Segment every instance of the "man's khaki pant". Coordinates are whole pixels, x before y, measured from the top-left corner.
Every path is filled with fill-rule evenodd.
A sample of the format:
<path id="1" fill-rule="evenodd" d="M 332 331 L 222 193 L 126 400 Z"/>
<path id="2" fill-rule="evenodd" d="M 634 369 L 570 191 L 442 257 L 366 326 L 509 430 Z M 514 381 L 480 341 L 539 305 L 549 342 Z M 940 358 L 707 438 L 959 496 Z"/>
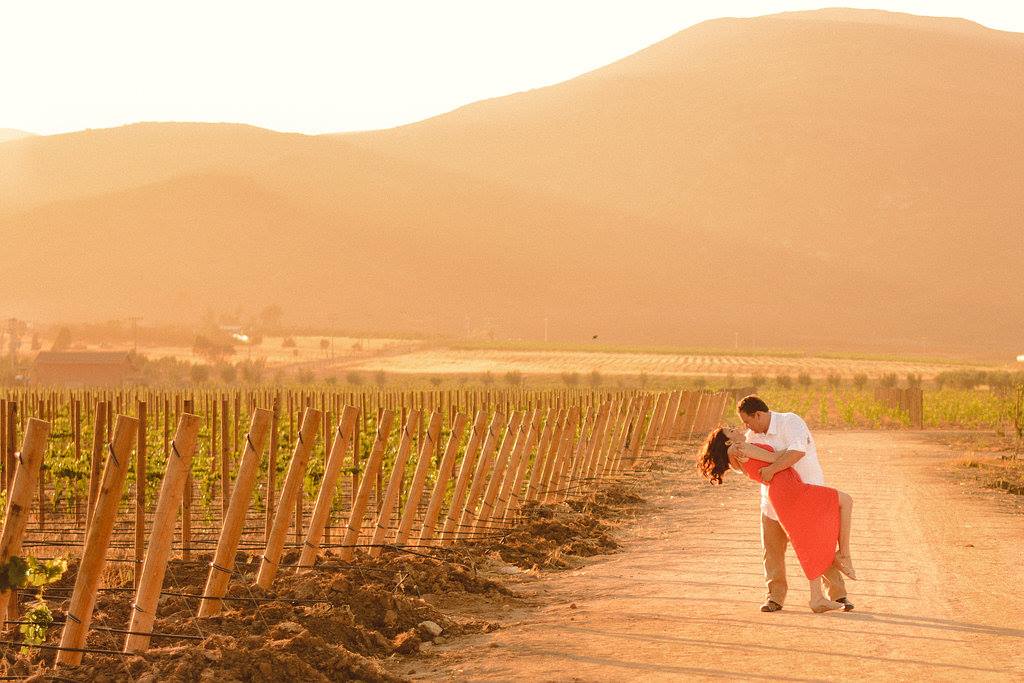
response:
<path id="1" fill-rule="evenodd" d="M 767 587 L 767 598 L 782 606 L 788 589 L 785 566 L 785 555 L 788 543 L 787 534 L 780 523 L 762 514 L 761 519 L 761 535 L 764 554 L 764 564 Z M 842 574 L 834 567 L 830 567 L 822 576 L 830 599 L 835 600 L 848 596 Z"/>

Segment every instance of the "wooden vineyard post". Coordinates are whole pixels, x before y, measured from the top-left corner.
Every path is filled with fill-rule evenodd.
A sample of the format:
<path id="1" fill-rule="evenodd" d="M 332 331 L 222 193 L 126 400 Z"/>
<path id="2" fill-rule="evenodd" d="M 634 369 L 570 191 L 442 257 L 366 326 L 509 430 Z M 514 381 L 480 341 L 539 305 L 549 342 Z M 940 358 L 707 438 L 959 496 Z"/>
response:
<path id="1" fill-rule="evenodd" d="M 66 619 L 60 642 L 61 649 L 56 656 L 56 663 L 76 665 L 81 664 L 82 654 L 79 650 L 84 647 L 97 596 L 97 590 L 106 561 L 106 557 L 127 472 L 131 463 L 130 454 L 137 436 L 139 424 L 136 419 L 123 415 L 118 415 L 113 430 L 113 436 L 107 447 L 107 455 L 92 524 L 89 528 L 72 595 L 66 614 Z"/>
<path id="2" fill-rule="evenodd" d="M 315 505 L 310 520 L 309 527 L 298 562 L 299 572 L 306 571 L 315 564 L 315 561 L 334 498 L 337 482 L 345 456 L 354 435 L 359 410 L 352 406 L 346 406 L 340 418 L 332 445 L 327 459 L 323 476 Z"/>
<path id="3" fill-rule="evenodd" d="M 493 522 L 501 522 L 505 520 L 508 512 L 513 501 L 518 504 L 519 500 L 519 492 L 522 488 L 525 472 L 534 443 L 538 438 L 540 423 L 539 409 L 534 408 L 528 418 L 520 427 L 520 434 L 514 447 L 510 463 L 505 480 L 499 492 L 492 516 Z"/>
<path id="4" fill-rule="evenodd" d="M 387 536 L 392 515 L 397 503 L 412 443 L 413 437 L 417 429 L 421 412 L 417 409 L 408 409 L 407 420 L 403 430 L 399 448 L 393 466 L 382 504 L 378 512 L 378 516 L 369 551 L 370 557 L 379 557 L 383 550 L 382 546 Z"/>
<path id="5" fill-rule="evenodd" d="M 301 489 L 302 483 L 321 420 L 320 411 L 305 407 L 297 440 L 281 492 L 271 531 L 256 579 L 256 585 L 265 590 L 269 589 L 276 575 L 288 528 L 290 512 L 293 508 L 296 499 L 301 499 Z"/>
<path id="6" fill-rule="evenodd" d="M 438 470 L 433 491 L 426 510 L 417 545 L 422 546 L 433 540 L 435 527 L 446 492 L 462 437 L 468 418 L 464 413 L 458 412 L 453 417 L 451 430 Z"/>
<path id="7" fill-rule="evenodd" d="M 180 417 L 171 448 L 154 515 L 152 532 L 132 610 L 129 630 L 124 647 L 125 652 L 145 651 L 149 647 L 152 627 L 156 617 L 156 610 L 173 541 L 176 520 L 187 477 L 196 448 L 196 443 L 201 421 L 199 416 L 183 413 Z M 140 414 L 140 419 L 145 416 L 144 409 Z"/>
<path id="8" fill-rule="evenodd" d="M 367 508 L 370 491 L 376 484 L 376 475 L 382 464 L 383 457 L 390 434 L 395 415 L 392 409 L 384 409 L 378 416 L 375 440 L 368 457 L 358 491 L 352 504 L 349 519 L 340 554 L 341 560 L 350 561 L 353 557 L 362 527 L 363 516 Z"/>
<path id="9" fill-rule="evenodd" d="M 555 464 L 555 460 L 561 441 L 561 436 L 567 420 L 567 410 L 560 408 L 550 408 L 549 413 L 549 422 L 551 418 L 551 410 L 556 411 L 546 451 L 543 455 L 538 450 L 537 461 L 534 465 L 535 470 L 531 475 L 531 483 L 528 490 L 527 501 L 544 500 Z M 536 471 L 540 467 L 543 463 L 543 468 L 538 476 Z"/>
<path id="10" fill-rule="evenodd" d="M 4 566 L 12 557 L 20 554 L 24 532 L 27 526 L 33 492 L 39 479 L 45 448 L 50 431 L 50 423 L 32 417 L 27 423 L 20 458 L 20 464 L 13 473 L 11 480 L 11 488 L 4 514 L 3 528 L 0 537 L 0 566 Z M 14 594 L 12 590 L 0 591 L 0 624 L 7 619 L 8 606 Z"/>
<path id="11" fill-rule="evenodd" d="M 555 489 L 557 487 L 565 454 L 567 441 L 571 441 L 578 417 L 578 406 L 562 410 L 564 417 L 556 427 L 556 432 L 551 443 L 551 454 L 545 467 L 538 491 L 539 499 L 543 504 L 553 502 Z"/>
<path id="12" fill-rule="evenodd" d="M 554 426 L 558 413 L 554 407 L 548 407 L 536 454 L 531 466 L 529 478 L 523 500 L 527 501 L 534 498 L 544 466 L 547 462 L 546 457 L 548 448 L 551 442 Z"/>
<path id="13" fill-rule="evenodd" d="M 230 398 L 226 395 L 222 398 L 221 409 L 221 473 L 222 515 L 225 520 L 229 505 L 231 484 L 230 479 L 230 450 L 231 446 L 230 439 Z"/>
<path id="14" fill-rule="evenodd" d="M 480 449 L 486 427 L 486 412 L 478 409 L 453 492 L 451 501 L 441 535 L 442 545 L 447 545 L 454 541 L 458 522 L 464 502 L 464 498 L 471 478 L 473 474 L 477 456 Z"/>
<path id="15" fill-rule="evenodd" d="M 647 424 L 646 431 L 643 436 L 643 443 L 640 450 L 643 453 L 654 449 L 659 416 L 663 413 L 665 398 L 664 394 L 658 394 L 654 404 L 650 419 Z"/>
<path id="16" fill-rule="evenodd" d="M 564 471 L 563 477 L 560 481 L 558 489 L 560 492 L 559 501 L 565 500 L 570 494 L 574 486 L 578 484 L 581 469 L 591 442 L 596 438 L 598 411 L 590 407 L 584 417 L 583 425 L 580 430 L 579 439 L 573 448 L 571 460 L 567 462 L 567 467 Z"/>
<path id="17" fill-rule="evenodd" d="M 493 513 L 495 500 L 502 485 L 512 453 L 513 447 L 518 441 L 521 436 L 520 431 L 524 416 L 521 411 L 514 411 L 508 423 L 484 494 L 480 505 L 479 512 L 474 523 L 472 532 L 475 537 L 486 528 Z"/>
<path id="18" fill-rule="evenodd" d="M 105 440 L 107 420 L 106 415 L 107 403 L 102 400 L 96 403 L 95 420 L 95 425 L 93 437 L 93 444 L 90 462 L 90 473 L 86 514 L 86 531 L 90 527 L 100 486 L 101 462 Z"/>
<path id="19" fill-rule="evenodd" d="M 675 419 L 678 414 L 681 397 L 681 392 L 671 392 L 668 400 L 666 412 L 659 431 L 659 444 L 664 441 L 672 437 L 672 429 L 675 423 Z"/>
<path id="20" fill-rule="evenodd" d="M 496 412 L 488 426 L 479 460 L 477 464 L 471 485 L 459 518 L 458 526 L 454 531 L 454 538 L 465 538 L 470 522 L 475 516 L 477 501 L 482 493 L 491 465 L 491 458 L 496 450 L 498 441 L 500 437 L 499 430 L 504 418 L 501 413 Z"/>
<path id="21" fill-rule="evenodd" d="M 191 523 L 193 488 L 193 479 L 191 467 L 187 472 L 185 485 L 181 503 L 181 533 L 182 559 L 188 562 L 191 558 Z M 187 399 L 182 402 L 181 409 L 177 411 L 177 415 L 184 413 L 193 415 L 194 399 Z"/>
<path id="22" fill-rule="evenodd" d="M 265 508 L 265 542 L 269 542 L 274 515 L 274 507 L 276 491 L 277 465 L 278 435 L 280 408 L 280 398 L 275 396 L 273 400 L 270 439 Z"/>
<path id="23" fill-rule="evenodd" d="M 143 401 L 137 401 L 137 408 L 139 426 L 136 451 L 135 514 L 135 560 L 133 566 L 133 587 L 138 588 L 140 581 L 140 573 L 143 567 L 146 525 L 146 470 L 147 404 Z M 174 522 L 172 516 L 171 525 L 173 529 Z"/>
<path id="24" fill-rule="evenodd" d="M 442 421 L 442 411 L 434 409 L 424 437 L 420 443 L 417 465 L 403 512 L 396 537 L 395 544 L 401 547 L 407 543 L 413 526 L 429 468 L 432 460 L 432 451 L 436 450 L 436 445 L 440 440 Z"/>
<path id="25" fill-rule="evenodd" d="M 214 616 L 222 607 L 223 601 L 234 565 L 236 553 L 258 473 L 262 453 L 266 445 L 273 413 L 266 409 L 254 408 L 233 491 L 206 583 L 198 613 L 200 617 Z"/>
<path id="26" fill-rule="evenodd" d="M 605 476 L 612 475 L 615 471 L 616 462 L 622 451 L 624 436 L 628 426 L 631 413 L 633 409 L 633 401 L 631 397 L 626 401 L 620 401 L 616 417 L 606 447 L 600 475 Z"/>
<path id="27" fill-rule="evenodd" d="M 593 484 L 599 458 L 603 448 L 612 415 L 612 405 L 606 402 L 601 405 L 591 440 L 588 446 L 587 457 L 581 473 L 580 485 L 585 487 Z"/>
<path id="28" fill-rule="evenodd" d="M 643 398 L 633 396 L 627 409 L 620 435 L 614 447 L 615 451 L 612 456 L 610 464 L 610 473 L 615 474 L 621 471 L 627 459 L 626 455 L 631 446 L 631 438 L 636 430 L 636 425 L 639 420 L 643 404 Z"/>

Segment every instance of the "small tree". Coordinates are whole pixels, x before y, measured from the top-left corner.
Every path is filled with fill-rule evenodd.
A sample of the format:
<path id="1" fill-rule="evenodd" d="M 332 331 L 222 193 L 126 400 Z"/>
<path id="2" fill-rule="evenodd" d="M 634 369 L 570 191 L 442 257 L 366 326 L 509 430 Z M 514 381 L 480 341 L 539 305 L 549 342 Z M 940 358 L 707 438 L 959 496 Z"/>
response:
<path id="1" fill-rule="evenodd" d="M 829 373 L 826 378 L 826 382 L 829 387 L 833 389 L 837 389 L 841 386 L 842 380 L 841 376 L 837 373 Z"/>
<path id="2" fill-rule="evenodd" d="M 351 370 L 346 373 L 345 378 L 346 383 L 353 386 L 361 386 L 364 380 L 362 375 L 360 373 L 353 370 Z"/>
<path id="3" fill-rule="evenodd" d="M 230 384 L 235 382 L 237 377 L 237 368 L 229 363 L 222 363 L 217 368 L 217 373 L 219 378 L 222 382 Z"/>
<path id="4" fill-rule="evenodd" d="M 189 375 L 192 383 L 199 384 L 207 382 L 210 376 L 210 367 L 206 365 L 196 364 L 191 367 Z"/>
<path id="5" fill-rule="evenodd" d="M 523 375 L 520 371 L 516 370 L 511 370 L 505 373 L 505 379 L 507 383 L 513 386 L 520 386 L 523 382 Z"/>
<path id="6" fill-rule="evenodd" d="M 282 342 L 282 348 L 296 348 L 297 344 L 294 338 L 289 336 L 284 338 Z"/>
<path id="7" fill-rule="evenodd" d="M 315 380 L 315 376 L 312 370 L 308 368 L 301 368 L 297 373 L 296 377 L 298 382 L 302 384 L 310 384 Z"/>
<path id="8" fill-rule="evenodd" d="M 576 372 L 562 372 L 560 376 L 562 381 L 565 385 L 570 387 L 574 387 L 578 385 L 580 380 L 579 374 Z"/>
<path id="9" fill-rule="evenodd" d="M 432 375 L 428 380 L 430 384 L 434 387 L 440 386 L 442 382 L 442 378 L 436 375 Z"/>
<path id="10" fill-rule="evenodd" d="M 812 378 L 807 372 L 802 372 L 797 375 L 797 380 L 801 387 L 806 388 L 810 386 L 812 382 Z"/>
<path id="11" fill-rule="evenodd" d="M 601 386 L 603 379 L 600 372 L 594 368 L 590 373 L 588 378 L 590 386 L 595 389 Z"/>
<path id="12" fill-rule="evenodd" d="M 480 380 L 484 385 L 489 386 L 494 383 L 494 375 L 489 371 L 482 373 Z"/>
<path id="13" fill-rule="evenodd" d="M 751 386 L 756 389 L 763 386 L 767 384 L 767 379 L 764 375 L 759 373 L 756 373 L 751 376 L 750 381 Z"/>
<path id="14" fill-rule="evenodd" d="M 863 390 L 866 386 L 868 382 L 868 378 L 867 374 L 861 373 L 856 373 L 853 378 L 853 383 L 856 389 Z"/>
<path id="15" fill-rule="evenodd" d="M 379 369 L 375 375 L 375 382 L 377 386 L 384 386 L 387 381 L 387 377 L 385 372 L 383 369 Z"/>
<path id="16" fill-rule="evenodd" d="M 911 388 L 920 388 L 922 385 L 922 375 L 913 373 L 908 373 L 906 377 L 907 386 Z"/>
<path id="17" fill-rule="evenodd" d="M 887 373 L 882 375 L 879 381 L 879 385 L 884 388 L 893 388 L 897 386 L 898 382 L 898 376 L 894 373 Z"/>
<path id="18" fill-rule="evenodd" d="M 50 350 L 57 351 L 67 350 L 71 346 L 72 340 L 70 329 L 65 326 L 59 329 L 57 336 L 52 345 Z"/>
<path id="19" fill-rule="evenodd" d="M 792 387 L 792 378 L 786 374 L 782 374 L 775 377 L 775 382 L 780 388 L 788 389 Z"/>

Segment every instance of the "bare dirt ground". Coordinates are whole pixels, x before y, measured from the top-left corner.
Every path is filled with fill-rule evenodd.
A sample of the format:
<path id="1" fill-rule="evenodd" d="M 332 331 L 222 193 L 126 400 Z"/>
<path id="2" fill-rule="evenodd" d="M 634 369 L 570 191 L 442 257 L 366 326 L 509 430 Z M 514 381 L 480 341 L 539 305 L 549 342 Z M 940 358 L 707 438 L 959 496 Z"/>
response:
<path id="1" fill-rule="evenodd" d="M 391 662 L 393 672 L 413 679 L 579 681 L 714 679 L 849 680 L 1021 680 L 1024 676 L 1024 616 L 1017 588 L 1024 580 L 1024 517 L 1014 496 L 973 486 L 950 475 L 949 463 L 957 454 L 914 433 L 838 432 L 817 435 L 828 482 L 855 496 L 854 557 L 861 579 L 847 582 L 856 611 L 815 615 L 807 609 L 808 590 L 792 551 L 789 560 L 790 594 L 784 611 L 768 615 L 757 611 L 763 596 L 756 486 L 734 475 L 718 490 L 698 481 L 687 460 L 667 469 L 653 498 L 655 510 L 621 532 L 622 552 L 586 560 L 581 568 L 523 579 L 514 587 L 522 599 L 462 604 L 463 613 L 495 618 L 505 626 L 495 632 L 468 636 L 434 647 L 426 658 Z"/>

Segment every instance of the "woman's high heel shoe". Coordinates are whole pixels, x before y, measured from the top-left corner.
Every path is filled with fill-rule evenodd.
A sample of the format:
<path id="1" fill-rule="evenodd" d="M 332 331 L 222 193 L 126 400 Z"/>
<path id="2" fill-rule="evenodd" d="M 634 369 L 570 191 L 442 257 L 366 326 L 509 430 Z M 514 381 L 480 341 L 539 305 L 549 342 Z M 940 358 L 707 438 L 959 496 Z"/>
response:
<path id="1" fill-rule="evenodd" d="M 843 574 L 849 578 L 855 580 L 857 579 L 856 572 L 853 567 L 851 557 L 836 553 L 833 565 Z"/>

